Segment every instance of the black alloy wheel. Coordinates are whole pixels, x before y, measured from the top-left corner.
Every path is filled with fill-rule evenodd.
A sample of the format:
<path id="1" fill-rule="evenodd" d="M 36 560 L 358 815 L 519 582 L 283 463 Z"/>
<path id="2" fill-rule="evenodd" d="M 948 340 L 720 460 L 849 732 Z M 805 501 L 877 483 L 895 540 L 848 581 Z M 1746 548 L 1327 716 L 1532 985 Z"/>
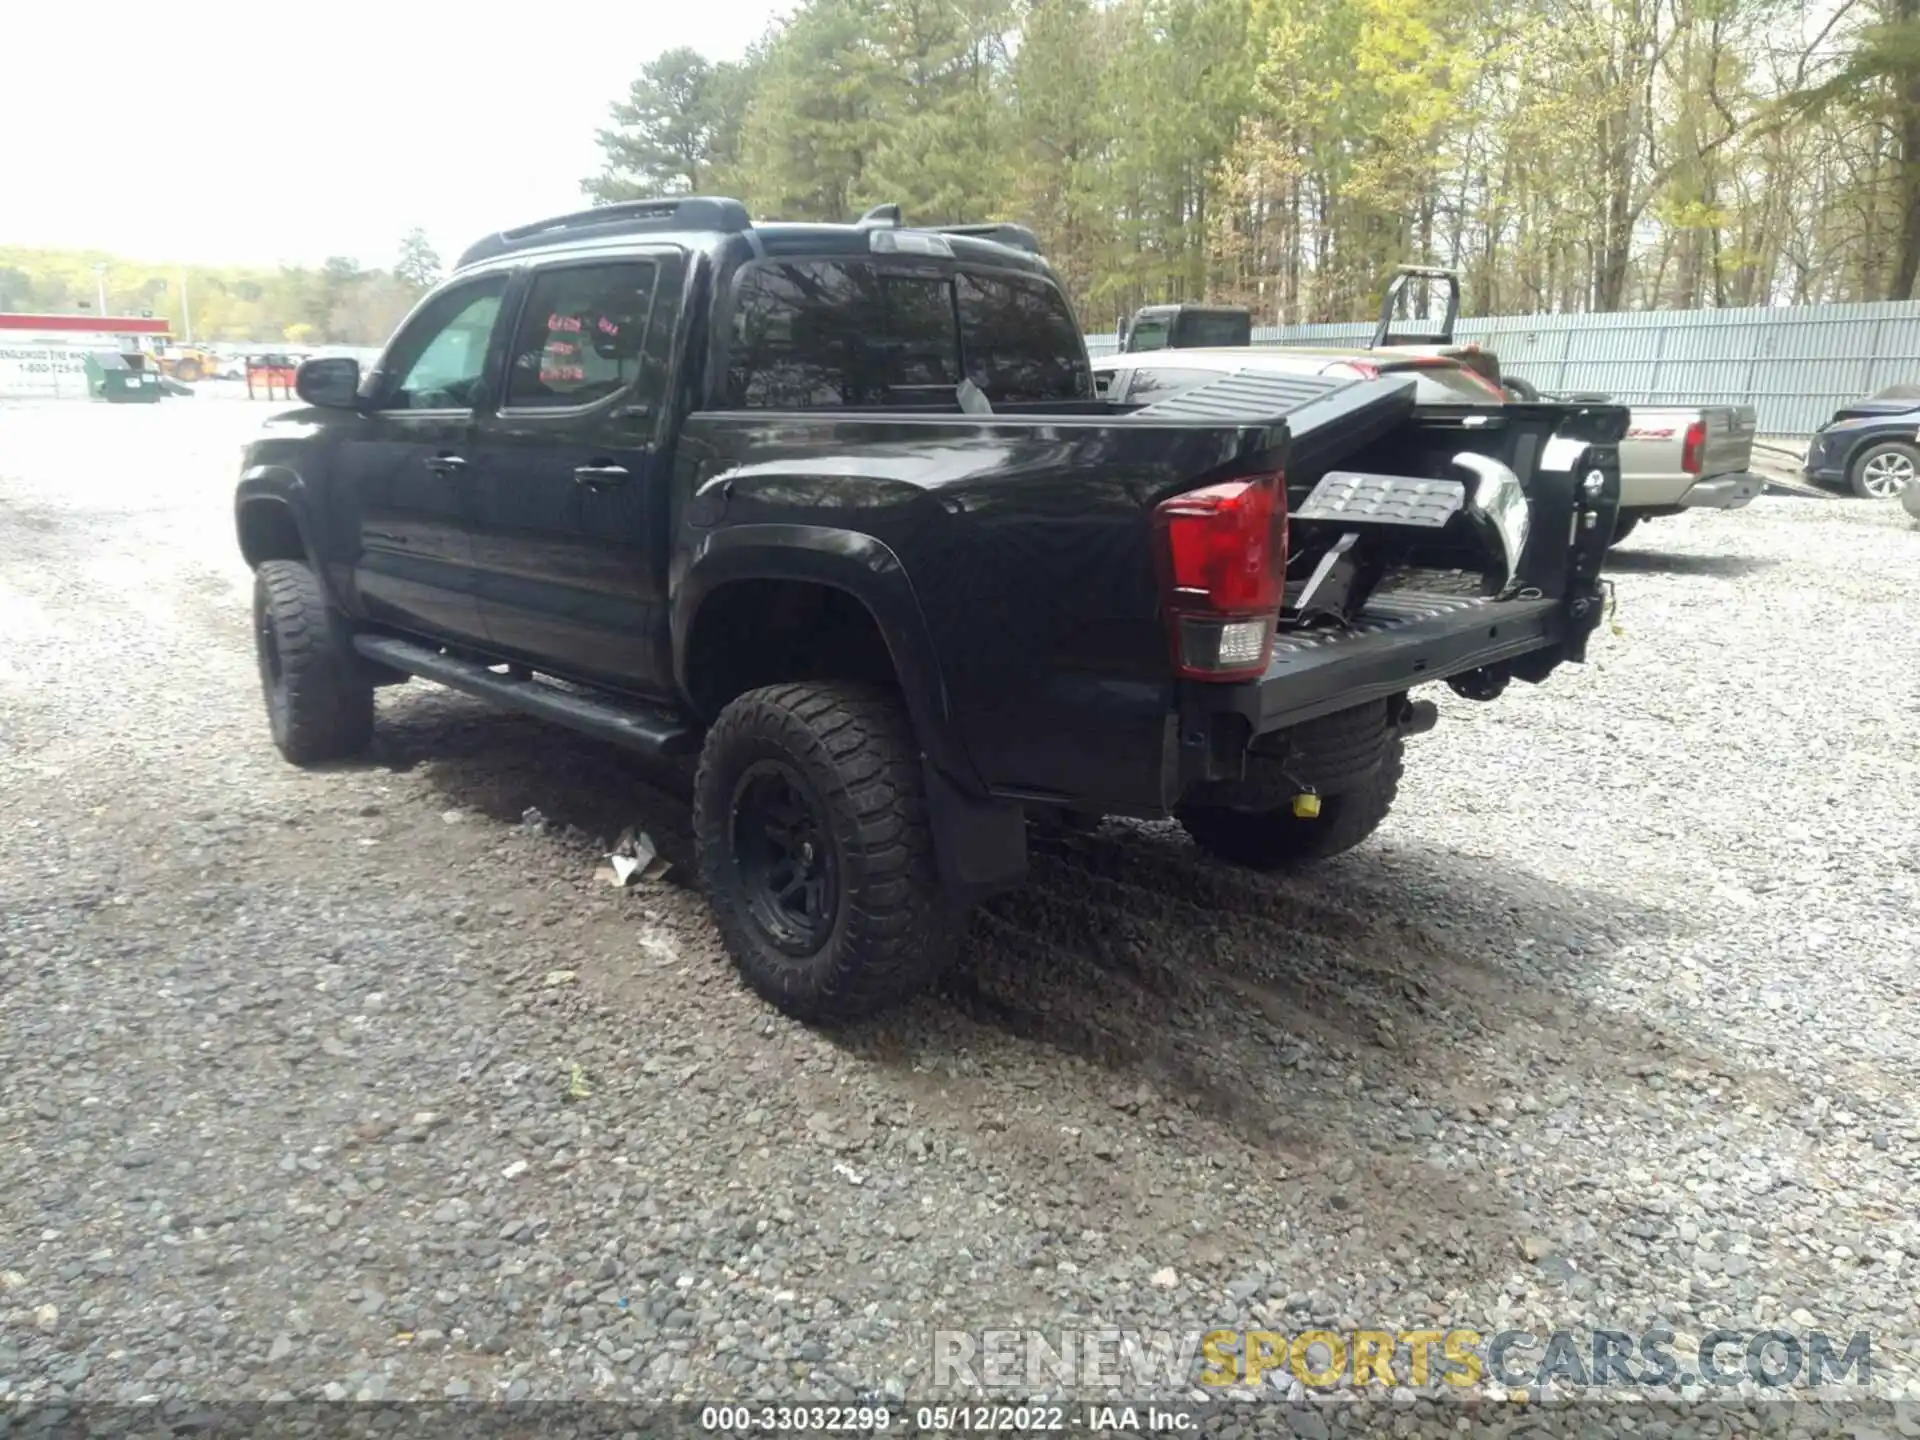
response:
<path id="1" fill-rule="evenodd" d="M 830 938 L 838 912 L 839 870 L 834 844 L 821 804 L 801 775 L 777 759 L 763 759 L 746 768 L 735 786 L 729 820 L 732 849 L 748 911 L 770 942 L 789 955 L 804 956 L 817 952 Z"/>

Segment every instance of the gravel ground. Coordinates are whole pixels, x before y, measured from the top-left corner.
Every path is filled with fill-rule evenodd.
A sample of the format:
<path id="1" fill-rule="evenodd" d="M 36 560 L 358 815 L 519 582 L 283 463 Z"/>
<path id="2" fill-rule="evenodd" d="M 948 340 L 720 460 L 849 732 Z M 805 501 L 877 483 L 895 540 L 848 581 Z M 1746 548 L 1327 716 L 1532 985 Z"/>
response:
<path id="1" fill-rule="evenodd" d="M 1920 848 L 1920 532 L 1894 507 L 1764 498 L 1744 513 L 1654 521 L 1617 554 L 1620 634 L 1599 637 L 1590 663 L 1481 707 L 1442 694 L 1440 729 L 1413 742 L 1399 811 L 1375 842 L 1303 879 L 1256 879 L 1203 862 L 1173 828 L 1124 824 L 1039 846 L 1032 884 L 972 920 L 966 966 L 940 993 L 856 1031 L 822 1034 L 784 1020 L 736 983 L 695 891 L 669 883 L 621 893 L 593 879 L 598 857 L 622 825 L 640 824 L 687 868 L 683 776 L 421 684 L 384 692 L 374 759 L 316 774 L 284 766 L 267 741 L 228 506 L 251 406 L 177 404 L 0 406 L 0 785 L 0 1398 L 925 1396 L 932 1329 L 1476 1325 L 1873 1330 L 1875 1390 L 1920 1397 L 1914 1276 L 1920 1269 Z"/>

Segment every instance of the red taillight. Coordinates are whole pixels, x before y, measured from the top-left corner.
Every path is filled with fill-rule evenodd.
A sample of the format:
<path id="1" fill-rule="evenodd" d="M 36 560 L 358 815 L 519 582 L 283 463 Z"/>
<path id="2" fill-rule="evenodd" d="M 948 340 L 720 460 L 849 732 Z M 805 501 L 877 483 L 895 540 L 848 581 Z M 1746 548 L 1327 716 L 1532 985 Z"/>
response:
<path id="1" fill-rule="evenodd" d="M 1270 661 L 1274 626 L 1282 600 L 1286 560 L 1286 504 L 1282 476 L 1271 474 L 1216 484 L 1170 498 L 1154 511 L 1163 597 L 1177 673 L 1190 679 L 1239 680 L 1262 675 Z"/>
<path id="2" fill-rule="evenodd" d="M 1697 419 L 1690 424 L 1684 436 L 1681 465 L 1684 472 L 1690 474 L 1699 474 L 1702 468 L 1706 434 L 1706 424 L 1704 419 Z"/>

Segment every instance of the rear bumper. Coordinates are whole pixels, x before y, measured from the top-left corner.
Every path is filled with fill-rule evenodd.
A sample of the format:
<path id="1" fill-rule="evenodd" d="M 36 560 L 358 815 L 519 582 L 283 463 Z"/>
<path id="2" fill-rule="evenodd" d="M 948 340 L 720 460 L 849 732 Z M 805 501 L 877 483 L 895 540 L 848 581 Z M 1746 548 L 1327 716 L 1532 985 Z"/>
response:
<path id="1" fill-rule="evenodd" d="M 1717 476 L 1699 482 L 1690 488 L 1678 503 L 1684 507 L 1729 510 L 1745 507 L 1764 491 L 1766 482 L 1763 476 L 1750 472 Z"/>
<path id="2" fill-rule="evenodd" d="M 1211 716 L 1237 715 L 1254 735 L 1281 730 L 1333 712 L 1405 692 L 1421 684 L 1527 659 L 1522 678 L 1540 679 L 1563 659 L 1579 659 L 1578 644 L 1598 621 L 1598 600 L 1583 600 L 1582 625 L 1570 622 L 1566 603 L 1558 599 L 1498 600 L 1444 595 L 1401 593 L 1374 598 L 1351 629 L 1281 636 L 1266 675 L 1257 682 L 1233 687 L 1193 685 L 1188 700 L 1204 731 Z"/>

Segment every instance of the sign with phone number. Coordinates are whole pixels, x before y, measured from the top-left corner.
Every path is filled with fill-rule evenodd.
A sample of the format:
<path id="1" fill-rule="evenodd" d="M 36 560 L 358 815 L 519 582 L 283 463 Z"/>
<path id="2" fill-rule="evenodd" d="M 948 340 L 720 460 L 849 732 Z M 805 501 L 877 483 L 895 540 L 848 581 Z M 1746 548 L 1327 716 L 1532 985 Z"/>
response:
<path id="1" fill-rule="evenodd" d="M 49 347 L 0 347 L 0 396 L 24 396 L 84 393 L 85 381 L 83 353 L 75 350 Z"/>

